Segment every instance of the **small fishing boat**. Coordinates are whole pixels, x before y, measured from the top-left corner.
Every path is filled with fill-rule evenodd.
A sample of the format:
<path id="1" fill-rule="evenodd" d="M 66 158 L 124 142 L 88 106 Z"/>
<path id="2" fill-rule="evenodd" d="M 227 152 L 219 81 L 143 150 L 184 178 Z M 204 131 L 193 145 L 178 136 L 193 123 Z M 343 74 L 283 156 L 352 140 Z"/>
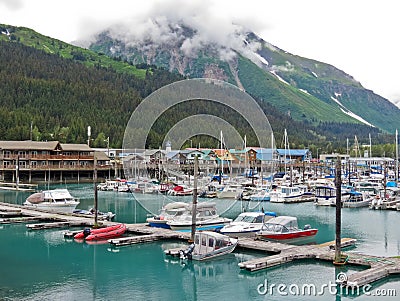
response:
<path id="1" fill-rule="evenodd" d="M 376 196 L 374 197 L 369 205 L 370 209 L 391 209 L 395 210 L 399 207 L 396 205 L 400 204 L 400 189 L 396 187 L 384 187 L 386 188 L 380 190 Z"/>
<path id="2" fill-rule="evenodd" d="M 239 214 L 237 218 L 232 222 L 228 225 L 224 226 L 220 231 L 221 234 L 227 235 L 231 237 L 255 237 L 256 232 L 260 231 L 264 223 L 273 218 L 277 216 L 275 212 L 244 212 Z"/>
<path id="3" fill-rule="evenodd" d="M 86 228 L 82 231 L 76 234 L 75 233 L 74 239 L 85 239 L 86 241 L 99 240 L 104 240 L 118 237 L 124 234 L 126 230 L 126 225 L 124 224 L 119 224 L 111 226 L 110 226 L 103 228 L 94 229 Z"/>
<path id="4" fill-rule="evenodd" d="M 175 196 L 184 196 L 191 195 L 193 194 L 193 190 L 189 188 L 187 188 L 181 185 L 178 185 L 171 189 L 167 192 L 168 195 Z"/>
<path id="5" fill-rule="evenodd" d="M 68 213 L 72 213 L 80 202 L 79 200 L 73 197 L 67 189 L 55 189 L 53 190 L 48 190 L 36 193 L 34 193 L 27 198 L 23 205 L 37 209 L 50 211 L 55 212 Z"/>
<path id="6" fill-rule="evenodd" d="M 82 216 L 89 217 L 93 217 L 95 216 L 95 212 L 94 208 L 90 208 L 89 210 L 80 209 L 76 209 L 72 212 L 75 214 L 84 215 Z M 104 220 L 111 221 L 114 219 L 115 215 L 115 213 L 108 211 L 110 212 L 102 212 L 98 211 L 97 214 L 99 220 Z"/>
<path id="7" fill-rule="evenodd" d="M 313 228 L 309 225 L 305 225 L 304 229 L 298 229 L 297 217 L 287 216 L 280 216 L 271 219 L 264 224 L 261 229 L 255 236 L 259 239 L 279 241 L 290 242 L 299 241 L 306 238 L 312 238 L 317 234 L 318 230 Z"/>
<path id="8" fill-rule="evenodd" d="M 331 185 L 320 185 L 315 187 L 315 199 L 314 204 L 320 206 L 335 206 L 336 204 L 336 187 L 335 187 Z M 341 189 L 341 200 L 343 201 L 347 200 L 350 196 L 351 188 L 349 187 L 342 186 Z"/>
<path id="9" fill-rule="evenodd" d="M 374 198 L 374 196 L 371 196 L 369 193 L 365 192 L 351 191 L 350 193 L 350 197 L 347 199 L 342 201 L 342 207 L 346 208 L 350 208 L 367 207 L 369 206 Z"/>
<path id="10" fill-rule="evenodd" d="M 203 231 L 199 232 L 195 232 L 194 241 L 186 250 L 181 250 L 179 253 L 181 259 L 189 259 L 201 261 L 204 260 L 231 253 L 235 248 L 237 246 L 238 240 L 225 235 L 214 232 L 208 231 Z"/>
<path id="11" fill-rule="evenodd" d="M 225 185 L 221 190 L 217 190 L 216 193 L 217 198 L 221 199 L 226 198 L 234 199 L 239 197 L 243 192 L 243 189 L 241 185 L 239 184 L 227 184 L 229 185 Z"/>
<path id="12" fill-rule="evenodd" d="M 262 189 L 258 191 L 257 191 L 253 194 L 250 195 L 249 198 L 252 201 L 270 201 L 270 190 L 268 189 Z"/>
<path id="13" fill-rule="evenodd" d="M 170 226 L 166 223 L 176 217 L 188 212 L 190 212 L 190 204 L 189 204 L 182 202 L 171 202 L 162 207 L 160 214 L 152 217 L 147 218 L 146 220 L 149 224 L 151 227 L 164 228 L 170 229 Z"/>
<path id="14" fill-rule="evenodd" d="M 296 186 L 281 186 L 276 189 L 270 192 L 270 202 L 275 203 L 292 202 L 296 202 L 302 198 L 304 193 L 304 192 L 300 187 Z"/>

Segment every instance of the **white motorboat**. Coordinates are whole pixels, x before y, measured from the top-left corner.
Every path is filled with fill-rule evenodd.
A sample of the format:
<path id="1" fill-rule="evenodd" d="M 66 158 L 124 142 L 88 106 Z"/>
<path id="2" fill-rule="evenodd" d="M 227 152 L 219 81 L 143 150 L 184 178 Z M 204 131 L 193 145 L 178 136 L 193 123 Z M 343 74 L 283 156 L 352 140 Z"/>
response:
<path id="1" fill-rule="evenodd" d="M 52 190 L 48 190 L 32 194 L 28 197 L 24 203 L 25 206 L 31 207 L 37 209 L 55 212 L 72 213 L 80 202 L 75 198 L 71 195 L 67 189 L 56 189 Z"/>
<path id="2" fill-rule="evenodd" d="M 180 251 L 180 259 L 191 259 L 200 261 L 231 253 L 235 248 L 237 246 L 238 240 L 225 235 L 214 232 L 206 231 L 202 231 L 200 232 L 196 232 L 194 238 L 194 243 L 189 246 L 188 249 Z"/>
<path id="3" fill-rule="evenodd" d="M 241 185 L 239 184 L 228 184 L 221 189 L 223 190 L 217 190 L 216 192 L 217 198 L 221 199 L 222 198 L 228 198 L 232 199 L 239 198 L 242 193 L 243 193 L 243 189 Z"/>
<path id="4" fill-rule="evenodd" d="M 196 217 L 195 215 L 196 225 L 196 230 L 216 230 L 221 228 L 225 225 L 229 224 L 233 220 L 231 219 L 222 217 L 217 214 L 216 209 L 216 204 L 213 202 L 203 202 L 197 204 Z M 184 214 L 174 217 L 166 223 L 168 224 L 172 230 L 185 231 L 190 231 L 192 226 L 192 208 L 190 208 L 190 212 L 185 212 Z"/>
<path id="5" fill-rule="evenodd" d="M 319 186 L 315 186 L 315 200 L 314 204 L 320 206 L 335 206 L 336 204 L 336 187 L 329 185 L 323 185 Z M 348 199 L 350 195 L 350 190 L 344 187 L 342 187 L 341 192 L 341 198 L 342 202 Z"/>
<path id="6" fill-rule="evenodd" d="M 349 198 L 342 201 L 342 207 L 349 208 L 367 207 L 369 206 L 374 198 L 374 196 L 372 196 L 366 192 L 351 191 L 350 193 L 350 197 Z"/>
<path id="7" fill-rule="evenodd" d="M 160 214 L 153 217 L 150 217 L 145 220 L 149 223 L 150 227 L 165 228 L 170 229 L 170 226 L 166 223 L 171 220 L 175 217 L 179 216 L 185 213 L 190 213 L 190 209 L 191 205 L 183 202 L 171 202 L 162 207 Z"/>
<path id="8" fill-rule="evenodd" d="M 256 233 L 262 228 L 263 224 L 272 218 L 276 217 L 276 212 L 244 212 L 239 214 L 237 218 L 232 222 L 228 225 L 224 226 L 220 231 L 221 234 L 227 235 L 231 237 L 254 237 Z"/>
<path id="9" fill-rule="evenodd" d="M 387 187 L 385 188 L 380 190 L 377 195 L 373 198 L 370 204 L 370 208 L 373 209 L 391 209 L 395 210 L 400 207 L 400 189 L 396 187 Z"/>
<path id="10" fill-rule="evenodd" d="M 311 195 L 307 195 L 306 196 L 304 191 L 301 187 L 297 186 L 281 186 L 277 188 L 279 189 L 273 189 L 275 190 L 270 192 L 270 202 L 279 203 L 283 203 L 283 202 L 287 203 L 292 202 L 298 202 L 311 201 L 310 196 Z M 305 201 L 305 197 L 307 198 Z"/>
<path id="11" fill-rule="evenodd" d="M 249 199 L 252 201 L 270 201 L 270 190 L 267 188 L 263 189 L 262 189 L 251 195 L 250 195 Z"/>

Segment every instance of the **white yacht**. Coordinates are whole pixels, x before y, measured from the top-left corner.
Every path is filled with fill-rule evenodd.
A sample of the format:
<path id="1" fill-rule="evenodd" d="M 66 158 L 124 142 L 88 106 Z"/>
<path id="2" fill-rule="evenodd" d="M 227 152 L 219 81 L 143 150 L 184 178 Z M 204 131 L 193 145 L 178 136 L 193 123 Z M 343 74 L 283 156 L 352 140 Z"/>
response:
<path id="1" fill-rule="evenodd" d="M 223 190 L 217 190 L 216 192 L 217 198 L 228 198 L 232 199 L 239 198 L 243 191 L 243 189 L 241 185 L 239 184 L 228 184 L 221 189 Z"/>
<path id="2" fill-rule="evenodd" d="M 222 217 L 217 214 L 216 209 L 216 204 L 213 202 L 203 202 L 197 204 L 196 217 L 195 215 L 196 225 L 196 230 L 216 230 L 222 228 L 223 226 L 232 222 L 232 219 Z M 168 224 L 172 230 L 177 230 L 190 231 L 192 226 L 192 209 L 190 212 L 186 212 L 179 216 L 173 218 L 167 222 L 167 226 Z"/>
<path id="3" fill-rule="evenodd" d="M 153 227 L 161 228 L 165 228 L 169 229 L 171 227 L 166 223 L 176 217 L 184 214 L 190 212 L 191 204 L 186 203 L 182 202 L 171 202 L 162 207 L 160 214 L 152 217 L 147 218 L 146 220 L 152 228 Z"/>
<path id="4" fill-rule="evenodd" d="M 272 218 L 276 217 L 276 212 L 244 212 L 239 214 L 237 218 L 232 222 L 228 225 L 224 226 L 220 231 L 220 233 L 227 235 L 231 237 L 254 237 L 256 233 L 262 228 L 263 224 Z"/>
<path id="5" fill-rule="evenodd" d="M 52 190 L 48 190 L 32 194 L 28 197 L 24 203 L 24 205 L 30 207 L 43 210 L 55 212 L 72 213 L 80 202 L 75 198 L 71 195 L 67 189 L 56 189 Z"/>

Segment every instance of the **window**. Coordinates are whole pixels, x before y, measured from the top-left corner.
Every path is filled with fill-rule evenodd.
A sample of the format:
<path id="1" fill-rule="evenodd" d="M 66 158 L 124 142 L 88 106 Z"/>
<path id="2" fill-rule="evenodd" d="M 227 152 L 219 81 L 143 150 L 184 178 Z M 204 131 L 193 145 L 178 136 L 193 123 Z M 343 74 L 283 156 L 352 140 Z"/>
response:
<path id="1" fill-rule="evenodd" d="M 255 223 L 262 223 L 263 221 L 263 216 L 257 216 L 255 220 Z"/>

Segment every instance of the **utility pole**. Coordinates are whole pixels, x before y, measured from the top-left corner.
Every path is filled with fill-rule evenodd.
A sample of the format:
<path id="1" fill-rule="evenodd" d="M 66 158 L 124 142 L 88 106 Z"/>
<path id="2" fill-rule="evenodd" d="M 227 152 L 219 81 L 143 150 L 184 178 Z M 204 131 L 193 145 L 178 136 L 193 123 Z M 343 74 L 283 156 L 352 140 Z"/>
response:
<path id="1" fill-rule="evenodd" d="M 336 190 L 336 234 L 335 249 L 335 253 L 334 264 L 338 264 L 342 263 L 341 252 L 341 198 L 341 163 L 340 156 L 337 157 L 336 168 L 336 174 L 335 178 Z"/>
<path id="2" fill-rule="evenodd" d="M 94 154 L 94 174 L 93 178 L 94 186 L 94 208 L 95 212 L 94 217 L 94 226 L 97 227 L 98 223 L 98 202 L 97 183 L 97 160 L 95 152 Z"/>
<path id="3" fill-rule="evenodd" d="M 191 241 L 194 242 L 194 238 L 196 229 L 196 223 L 197 203 L 197 179 L 198 161 L 198 157 L 199 156 L 195 155 L 194 162 L 194 185 L 193 192 L 192 211 L 192 216 L 191 235 Z"/>

